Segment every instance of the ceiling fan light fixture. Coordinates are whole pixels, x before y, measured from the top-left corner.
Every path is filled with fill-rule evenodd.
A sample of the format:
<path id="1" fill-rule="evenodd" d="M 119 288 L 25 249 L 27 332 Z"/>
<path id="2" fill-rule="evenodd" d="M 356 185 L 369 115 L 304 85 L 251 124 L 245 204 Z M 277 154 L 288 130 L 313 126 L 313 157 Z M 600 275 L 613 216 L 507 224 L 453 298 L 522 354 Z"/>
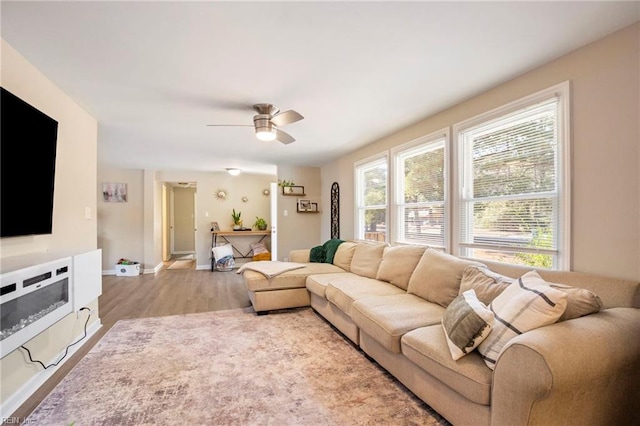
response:
<path id="1" fill-rule="evenodd" d="M 262 141 L 272 141 L 276 139 L 277 133 L 277 129 L 272 126 L 270 127 L 257 127 L 255 133 L 257 138 Z"/>
<path id="2" fill-rule="evenodd" d="M 226 170 L 229 174 L 233 176 L 237 176 L 241 173 L 241 169 L 237 168 L 226 168 Z"/>

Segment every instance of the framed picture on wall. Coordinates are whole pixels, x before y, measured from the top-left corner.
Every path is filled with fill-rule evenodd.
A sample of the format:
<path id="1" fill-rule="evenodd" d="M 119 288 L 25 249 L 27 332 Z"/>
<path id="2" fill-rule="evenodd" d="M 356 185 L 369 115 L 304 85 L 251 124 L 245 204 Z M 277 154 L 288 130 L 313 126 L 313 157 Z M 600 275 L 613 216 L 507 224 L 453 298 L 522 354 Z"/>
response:
<path id="1" fill-rule="evenodd" d="M 128 202 L 127 193 L 127 183 L 103 183 L 102 186 L 103 200 L 106 202 Z"/>
<path id="2" fill-rule="evenodd" d="M 311 200 L 307 199 L 298 199 L 298 211 L 311 211 Z"/>

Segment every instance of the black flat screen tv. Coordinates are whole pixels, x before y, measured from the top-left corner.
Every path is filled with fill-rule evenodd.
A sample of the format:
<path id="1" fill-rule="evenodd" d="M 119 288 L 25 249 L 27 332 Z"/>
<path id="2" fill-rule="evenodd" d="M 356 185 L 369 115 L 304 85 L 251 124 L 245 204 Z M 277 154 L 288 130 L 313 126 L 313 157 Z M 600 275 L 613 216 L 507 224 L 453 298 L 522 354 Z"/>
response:
<path id="1" fill-rule="evenodd" d="M 58 122 L 27 103 L 3 88 L 0 88 L 0 237 L 14 237 L 32 235 L 52 234 L 55 172 Z"/>

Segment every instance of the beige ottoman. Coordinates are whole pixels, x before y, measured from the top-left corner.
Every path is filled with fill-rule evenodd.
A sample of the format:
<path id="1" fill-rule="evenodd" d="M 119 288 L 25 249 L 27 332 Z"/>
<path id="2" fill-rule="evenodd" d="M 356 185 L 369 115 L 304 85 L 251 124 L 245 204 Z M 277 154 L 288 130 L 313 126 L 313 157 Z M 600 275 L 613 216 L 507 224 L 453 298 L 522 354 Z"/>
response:
<path id="1" fill-rule="evenodd" d="M 311 263 L 304 267 L 283 273 L 272 278 L 268 278 L 258 272 L 247 270 L 243 272 L 244 282 L 254 309 L 258 313 L 265 313 L 271 310 L 283 309 L 310 306 L 310 301 L 309 294 L 306 288 L 306 280 L 307 276 L 314 274 L 344 272 L 344 270 L 332 264 L 318 263 Z"/>

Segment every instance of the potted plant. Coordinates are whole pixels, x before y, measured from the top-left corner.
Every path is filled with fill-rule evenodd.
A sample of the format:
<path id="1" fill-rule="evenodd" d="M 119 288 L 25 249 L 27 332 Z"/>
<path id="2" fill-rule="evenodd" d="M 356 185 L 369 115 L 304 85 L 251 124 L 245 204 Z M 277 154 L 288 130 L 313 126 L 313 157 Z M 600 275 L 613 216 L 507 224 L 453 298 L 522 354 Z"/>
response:
<path id="1" fill-rule="evenodd" d="M 293 181 L 283 180 L 279 180 L 278 182 L 278 186 L 282 187 L 284 192 L 290 193 L 293 192 L 292 188 L 290 187 L 295 186 L 295 183 Z"/>
<path id="2" fill-rule="evenodd" d="M 267 224 L 264 218 L 258 217 L 256 215 L 256 220 L 254 224 L 254 228 L 255 227 L 259 230 L 263 231 L 267 229 Z"/>
<path id="3" fill-rule="evenodd" d="M 242 227 L 241 213 L 240 211 L 236 213 L 235 209 L 234 208 L 232 213 L 233 223 L 233 229 L 236 230 L 241 229 Z"/>

